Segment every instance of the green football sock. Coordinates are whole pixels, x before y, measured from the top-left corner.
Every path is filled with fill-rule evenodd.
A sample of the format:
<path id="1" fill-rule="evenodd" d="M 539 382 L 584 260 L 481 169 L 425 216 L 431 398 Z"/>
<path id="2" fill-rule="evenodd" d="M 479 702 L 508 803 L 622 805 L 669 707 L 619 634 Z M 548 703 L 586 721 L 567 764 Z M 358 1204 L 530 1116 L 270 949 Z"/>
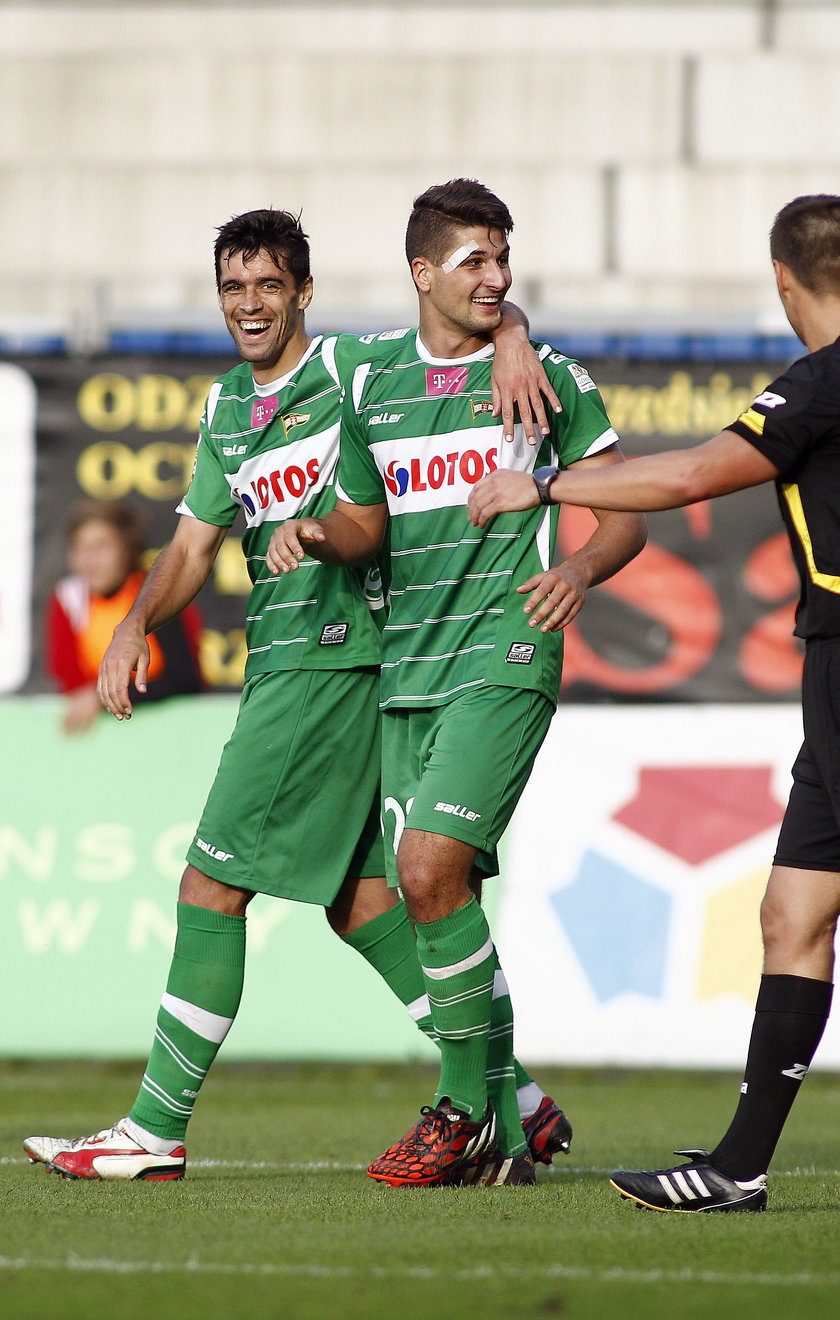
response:
<path id="1" fill-rule="evenodd" d="M 495 966 L 495 953 L 484 913 L 474 898 L 469 903 L 437 921 L 416 924 L 417 949 L 431 1008 L 432 1019 L 441 1052 L 441 1073 L 435 1103 L 445 1097 L 477 1121 L 483 1116 L 487 1100 L 486 1074 Z"/>
<path id="2" fill-rule="evenodd" d="M 178 931 L 168 982 L 158 1015 L 155 1037 L 146 1071 L 136 1099 L 128 1117 L 149 1132 L 167 1139 L 183 1139 L 202 1083 L 236 1015 L 242 993 L 245 958 L 245 918 L 225 915 L 209 909 L 178 903 Z"/>
<path id="3" fill-rule="evenodd" d="M 437 1043 L 422 971 L 417 954 L 416 937 L 403 900 L 392 908 L 342 937 L 343 941 L 362 955 L 384 980 L 391 990 L 404 1005 L 421 1032 Z"/>
<path id="4" fill-rule="evenodd" d="M 392 908 L 342 937 L 344 942 L 361 954 L 378 973 L 404 1005 L 420 1031 L 436 1044 L 438 1043 L 423 975 L 417 955 L 415 932 L 407 913 L 404 901 L 400 901 Z M 517 1092 L 517 1109 L 520 1119 L 534 1113 L 543 1094 L 522 1064 L 514 1056 L 513 1063 L 515 1087 Z M 507 1007 L 502 1010 L 505 1020 L 512 1021 L 508 990 L 503 978 L 495 977 L 491 1034 L 497 1011 L 496 1000 L 501 991 L 507 1000 Z M 489 1073 L 499 1068 L 498 1058 L 505 1048 L 501 1042 L 494 1044 L 492 1034 L 488 1056 Z M 488 1092 L 497 1108 L 500 1097 L 494 1079 L 487 1075 Z M 518 1141 L 523 1141 L 515 1126 L 514 1133 Z"/>
<path id="5" fill-rule="evenodd" d="M 518 1104 L 515 1060 L 513 1054 L 513 1011 L 509 990 L 494 949 L 494 982 L 486 1073 L 488 1094 L 496 1116 L 497 1128 L 497 1144 L 501 1153 L 506 1157 L 520 1155 L 527 1147 Z"/>

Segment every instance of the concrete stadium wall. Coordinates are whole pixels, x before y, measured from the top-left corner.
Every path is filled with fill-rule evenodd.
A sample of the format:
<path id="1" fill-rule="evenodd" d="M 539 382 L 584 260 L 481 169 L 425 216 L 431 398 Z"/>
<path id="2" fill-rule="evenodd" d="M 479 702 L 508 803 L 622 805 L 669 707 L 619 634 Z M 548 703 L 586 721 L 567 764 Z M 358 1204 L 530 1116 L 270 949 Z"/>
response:
<path id="1" fill-rule="evenodd" d="M 798 192 L 835 190 L 840 160 L 840 6 L 827 0 L 725 0 L 674 4 L 664 0 L 592 0 L 588 3 L 251 3 L 0 4 L 0 241 L 7 260 L 2 325 L 21 332 L 59 323 L 83 345 L 107 322 L 216 323 L 209 255 L 216 225 L 240 210 L 268 204 L 301 209 L 312 238 L 318 286 L 312 319 L 322 327 L 412 320 L 413 298 L 400 247 L 410 199 L 423 187 L 461 173 L 482 178 L 508 200 L 515 218 L 515 290 L 537 324 L 749 324 L 772 330 L 781 323 L 768 273 L 765 236 L 775 210 Z"/>

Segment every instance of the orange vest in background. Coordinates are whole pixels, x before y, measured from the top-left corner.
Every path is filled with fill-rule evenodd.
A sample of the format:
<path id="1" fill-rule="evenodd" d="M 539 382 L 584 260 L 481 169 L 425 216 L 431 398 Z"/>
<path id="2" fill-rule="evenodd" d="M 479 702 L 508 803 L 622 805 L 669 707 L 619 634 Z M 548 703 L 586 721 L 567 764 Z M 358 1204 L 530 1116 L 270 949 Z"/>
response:
<path id="1" fill-rule="evenodd" d="M 101 661 L 112 639 L 114 629 L 128 613 L 146 576 L 141 570 L 131 574 L 117 593 L 109 597 L 90 595 L 88 599 L 87 618 L 77 630 L 78 651 L 80 663 L 91 683 L 96 681 Z M 161 647 L 152 633 L 147 638 L 151 654 L 149 673 L 150 682 L 161 675 L 164 668 L 164 660 Z"/>

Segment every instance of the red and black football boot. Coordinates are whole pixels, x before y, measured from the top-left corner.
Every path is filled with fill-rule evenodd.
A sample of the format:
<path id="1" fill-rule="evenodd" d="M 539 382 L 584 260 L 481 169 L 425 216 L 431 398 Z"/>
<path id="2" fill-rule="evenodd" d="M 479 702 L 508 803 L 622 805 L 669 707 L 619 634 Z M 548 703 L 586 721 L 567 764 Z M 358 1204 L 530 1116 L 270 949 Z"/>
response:
<path id="1" fill-rule="evenodd" d="M 568 1119 L 564 1113 L 549 1096 L 544 1096 L 538 1108 L 534 1114 L 523 1120 L 523 1128 L 530 1152 L 535 1163 L 551 1164 L 554 1153 L 569 1153 L 573 1132 Z"/>
<path id="2" fill-rule="evenodd" d="M 369 1165 L 368 1176 L 395 1186 L 432 1186 L 451 1185 L 453 1176 L 464 1166 L 494 1143 L 496 1132 L 495 1116 L 489 1103 L 480 1121 L 474 1122 L 445 1096 L 436 1107 L 424 1106 L 421 1110 L 421 1119 L 409 1132 Z"/>
<path id="3" fill-rule="evenodd" d="M 503 1156 L 496 1147 L 468 1162 L 466 1166 L 460 1167 L 450 1179 L 450 1185 L 459 1186 L 532 1186 L 536 1184 L 536 1173 L 532 1156 L 527 1150 L 516 1156 Z"/>

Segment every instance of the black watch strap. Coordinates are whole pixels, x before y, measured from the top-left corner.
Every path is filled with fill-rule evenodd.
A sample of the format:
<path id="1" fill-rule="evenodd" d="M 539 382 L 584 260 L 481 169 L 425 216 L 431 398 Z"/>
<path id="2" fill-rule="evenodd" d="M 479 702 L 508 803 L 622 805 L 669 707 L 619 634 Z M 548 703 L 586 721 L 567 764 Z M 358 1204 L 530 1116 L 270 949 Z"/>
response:
<path id="1" fill-rule="evenodd" d="M 550 487 L 552 482 L 559 472 L 558 466 L 545 466 L 535 470 L 532 475 L 539 495 L 540 503 L 547 506 L 552 503 L 550 496 Z"/>

